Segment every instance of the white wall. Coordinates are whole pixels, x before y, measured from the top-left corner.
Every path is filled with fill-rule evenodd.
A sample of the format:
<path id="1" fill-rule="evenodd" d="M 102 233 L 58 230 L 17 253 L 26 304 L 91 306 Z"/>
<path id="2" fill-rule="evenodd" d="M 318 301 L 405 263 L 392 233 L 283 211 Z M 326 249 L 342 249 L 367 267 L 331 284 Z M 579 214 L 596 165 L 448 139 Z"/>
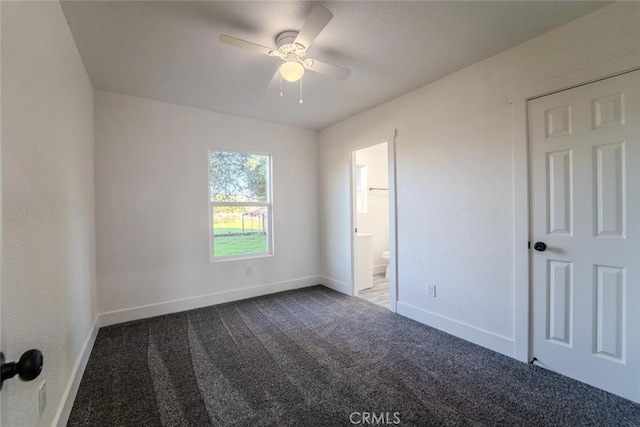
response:
<path id="1" fill-rule="evenodd" d="M 351 149 L 384 138 L 398 128 L 397 156 L 399 312 L 507 354 L 513 355 L 514 321 L 514 282 L 512 121 L 507 96 L 509 90 L 523 87 L 640 51 L 640 3 L 615 3 L 554 30 L 322 131 L 319 144 L 321 203 L 321 273 L 336 282 L 350 283 L 349 200 L 349 153 Z M 437 285 L 437 299 L 427 298 L 427 282 Z"/>
<path id="2" fill-rule="evenodd" d="M 16 378 L 5 383 L 0 394 L 3 401 L 2 426 L 51 425 L 61 410 L 83 348 L 92 334 L 92 326 L 96 316 L 95 291 L 95 248 L 93 148 L 93 90 L 58 2 L 1 2 L 2 14 L 2 271 L 2 349 L 10 362 L 30 348 L 38 348 L 44 353 L 44 369 L 39 378 L 27 384 Z M 38 386 L 46 379 L 47 407 L 41 419 L 38 413 Z"/>
<path id="3" fill-rule="evenodd" d="M 97 266 L 99 290 L 99 312 L 104 313 L 103 324 L 179 310 L 291 288 L 318 283 L 319 266 L 317 164 L 317 132 L 113 93 L 97 91 L 95 95 Z M 253 259 L 211 263 L 209 255 L 208 151 L 213 148 L 272 154 L 273 167 L 274 256 Z M 245 266 L 252 266 L 253 276 L 245 276 Z"/>
<path id="4" fill-rule="evenodd" d="M 368 233 L 372 235 L 372 261 L 375 273 L 384 273 L 387 261 L 382 258 L 382 251 L 389 251 L 389 214 L 388 207 L 389 191 L 375 190 L 369 191 L 369 187 L 388 188 L 388 168 L 387 143 L 382 143 L 361 149 L 356 152 L 356 163 L 366 166 L 367 174 L 367 180 L 365 192 L 367 199 L 367 212 L 357 212 L 357 228 L 360 233 Z"/>

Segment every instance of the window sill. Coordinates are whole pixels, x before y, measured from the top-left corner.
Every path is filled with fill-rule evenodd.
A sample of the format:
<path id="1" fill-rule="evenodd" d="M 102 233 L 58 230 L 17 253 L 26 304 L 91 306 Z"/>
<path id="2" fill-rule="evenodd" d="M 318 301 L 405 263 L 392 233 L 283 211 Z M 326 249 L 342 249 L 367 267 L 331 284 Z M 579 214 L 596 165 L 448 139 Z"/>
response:
<path id="1" fill-rule="evenodd" d="M 275 255 L 272 253 L 262 253 L 258 254 L 253 254 L 241 255 L 221 257 L 210 257 L 210 263 L 216 263 L 232 261 L 250 260 L 255 259 L 272 257 Z"/>

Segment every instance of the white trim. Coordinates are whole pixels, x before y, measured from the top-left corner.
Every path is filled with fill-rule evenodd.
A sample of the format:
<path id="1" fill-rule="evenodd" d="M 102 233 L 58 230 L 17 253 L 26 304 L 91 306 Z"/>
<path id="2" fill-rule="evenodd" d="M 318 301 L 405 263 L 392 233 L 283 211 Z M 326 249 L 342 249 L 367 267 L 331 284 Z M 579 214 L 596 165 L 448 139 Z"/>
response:
<path id="1" fill-rule="evenodd" d="M 356 243 L 357 233 L 357 206 L 356 169 L 357 165 L 356 160 L 356 151 L 360 148 L 353 148 L 350 153 L 350 205 L 350 236 L 351 250 L 350 255 L 351 257 L 349 261 L 350 265 L 351 273 L 350 277 L 351 281 L 348 291 L 338 291 L 353 296 L 357 296 L 356 281 L 356 265 L 355 261 L 357 257 L 357 247 Z"/>
<path id="2" fill-rule="evenodd" d="M 123 309 L 99 314 L 99 325 L 102 327 L 130 321 L 153 317 L 234 301 L 290 290 L 312 286 L 320 284 L 321 280 L 319 276 L 310 276 L 295 279 L 219 292 L 193 297 Z"/>
<path id="3" fill-rule="evenodd" d="M 263 253 L 258 253 L 234 255 L 219 257 L 211 258 L 209 263 L 219 263 L 223 262 L 243 260 L 250 259 L 269 258 L 274 256 L 274 254 L 267 252 L 261 252 Z"/>
<path id="4" fill-rule="evenodd" d="M 270 207 L 272 203 L 266 202 L 210 202 L 212 206 L 229 207 L 240 206 L 244 206 L 251 207 L 255 206 Z"/>
<path id="5" fill-rule="evenodd" d="M 373 274 L 382 274 L 386 272 L 386 269 L 388 264 L 382 264 L 378 265 L 375 265 L 373 268 Z"/>
<path id="6" fill-rule="evenodd" d="M 209 206 L 209 255 L 210 263 L 214 263 L 222 261 L 251 259 L 275 255 L 273 216 L 273 154 L 238 151 L 234 151 L 223 149 L 208 148 L 207 154 L 208 180 L 208 194 L 207 198 Z M 267 202 L 211 202 L 211 165 L 210 161 L 212 152 L 239 153 L 241 154 L 263 156 L 268 158 L 267 185 Z M 263 252 L 224 256 L 214 256 L 214 243 L 213 206 L 259 206 L 267 208 L 268 228 L 266 231 L 267 243 L 267 251 Z"/>
<path id="7" fill-rule="evenodd" d="M 355 271 L 356 273 L 355 260 L 356 256 L 355 231 L 357 220 L 357 205 L 355 183 L 356 151 L 384 143 L 387 144 L 388 178 L 388 200 L 389 220 L 388 224 L 389 240 L 389 268 L 390 304 L 389 309 L 393 312 L 397 312 L 398 289 L 397 272 L 397 197 L 396 187 L 397 175 L 396 148 L 398 129 L 394 129 L 394 133 L 385 139 L 380 139 L 368 144 L 352 148 L 350 152 L 350 167 L 351 227 L 350 231 L 351 241 L 351 257 L 350 262 L 352 282 L 348 291 L 337 290 L 346 294 L 354 296 L 358 294 L 355 288 L 356 284 Z M 386 264 L 384 269 L 386 272 Z"/>
<path id="8" fill-rule="evenodd" d="M 0 190 L 0 290 L 2 289 L 1 283 L 3 275 L 2 272 L 2 254 L 3 240 L 2 223 L 3 201 L 2 191 Z M 3 323 L 1 295 L 3 293 L 0 291 L 0 349 L 4 351 L 9 350 L 5 346 L 5 339 L 2 339 L 3 334 L 6 338 L 7 324 L 6 320 Z M 4 133 L 2 127 L 2 113 L 1 108 L 2 102 L 0 102 L 0 189 L 3 188 L 2 183 L 2 147 L 4 143 L 3 137 Z M 9 419 L 8 408 L 9 405 L 7 397 L 3 398 L 0 398 L 0 426 L 2 423 L 2 419 Z M 1 40 L 2 28 L 2 24 L 1 13 L 2 7 L 0 3 L 0 46 L 2 46 Z M 2 55 L 0 55 L 0 81 L 1 83 L 2 68 L 1 64 L 2 60 Z M 0 97 L 2 85 L 0 83 Z M 3 415 L 3 410 L 6 413 Z M 7 392 L 5 392 L 6 397 Z"/>
<path id="9" fill-rule="evenodd" d="M 403 302 L 397 302 L 398 314 L 445 332 L 457 337 L 489 349 L 510 357 L 514 356 L 514 340 L 476 327 L 429 311 Z"/>
<path id="10" fill-rule="evenodd" d="M 322 285 L 326 287 L 347 295 L 353 296 L 353 288 L 350 284 L 343 282 L 324 276 L 320 276 L 319 278 Z"/>
<path id="11" fill-rule="evenodd" d="M 61 427 L 66 426 L 83 376 L 86 367 L 94 345 L 98 332 L 98 316 L 96 316 L 88 336 L 76 361 L 68 383 L 63 395 L 62 401 L 54 418 L 52 425 Z"/>
<path id="12" fill-rule="evenodd" d="M 513 105 L 512 112 L 513 134 L 513 149 L 514 203 L 514 339 L 514 357 L 518 360 L 525 362 L 530 360 L 530 349 L 529 334 L 530 322 L 529 263 L 529 166 L 527 150 L 527 134 L 528 130 L 526 100 Z M 521 139 L 524 134 L 524 140 Z"/>
<path id="13" fill-rule="evenodd" d="M 388 179 L 389 203 L 388 207 L 389 211 L 389 247 L 388 275 L 390 294 L 390 305 L 389 309 L 394 313 L 398 313 L 398 290 L 399 286 L 398 279 L 398 242 L 397 233 L 398 227 L 397 214 L 398 210 L 397 195 L 397 157 L 398 129 L 396 128 L 388 143 L 388 163 L 389 177 Z"/>
<path id="14" fill-rule="evenodd" d="M 530 323 L 532 312 L 530 293 L 530 278 L 529 251 L 526 246 L 529 239 L 529 177 L 527 104 L 528 100 L 634 70 L 640 68 L 640 52 L 638 52 L 550 80 L 527 87 L 510 91 L 507 98 L 512 106 L 512 131 L 514 194 L 514 287 L 514 358 L 524 362 L 530 359 L 531 344 Z"/>

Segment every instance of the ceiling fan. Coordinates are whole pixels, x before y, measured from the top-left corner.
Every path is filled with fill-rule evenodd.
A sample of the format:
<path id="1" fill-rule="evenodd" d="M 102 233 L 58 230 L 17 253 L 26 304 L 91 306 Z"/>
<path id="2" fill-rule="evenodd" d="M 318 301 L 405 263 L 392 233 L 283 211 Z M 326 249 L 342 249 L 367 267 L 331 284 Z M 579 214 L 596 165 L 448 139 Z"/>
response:
<path id="1" fill-rule="evenodd" d="M 333 17 L 332 13 L 327 9 L 321 6 L 315 6 L 300 31 L 285 31 L 277 35 L 275 40 L 276 48 L 271 48 L 223 34 L 218 38 L 221 43 L 250 50 L 280 59 L 281 64 L 267 87 L 271 86 L 280 77 L 280 93 L 282 97 L 282 79 L 291 82 L 300 81 L 300 103 L 302 103 L 302 92 L 301 88 L 302 80 L 305 70 L 309 70 L 321 74 L 344 80 L 350 75 L 350 70 L 314 59 L 306 57 L 307 49 Z"/>

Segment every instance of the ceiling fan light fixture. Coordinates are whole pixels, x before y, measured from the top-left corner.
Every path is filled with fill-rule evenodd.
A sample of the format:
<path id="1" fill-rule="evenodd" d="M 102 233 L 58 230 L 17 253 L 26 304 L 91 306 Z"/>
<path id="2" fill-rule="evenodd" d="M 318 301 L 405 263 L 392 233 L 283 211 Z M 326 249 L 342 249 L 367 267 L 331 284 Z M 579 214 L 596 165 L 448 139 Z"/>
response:
<path id="1" fill-rule="evenodd" d="M 282 78 L 290 82 L 294 82 L 300 80 L 303 76 L 305 71 L 304 67 L 301 63 L 296 60 L 286 61 L 280 66 L 279 71 Z"/>

